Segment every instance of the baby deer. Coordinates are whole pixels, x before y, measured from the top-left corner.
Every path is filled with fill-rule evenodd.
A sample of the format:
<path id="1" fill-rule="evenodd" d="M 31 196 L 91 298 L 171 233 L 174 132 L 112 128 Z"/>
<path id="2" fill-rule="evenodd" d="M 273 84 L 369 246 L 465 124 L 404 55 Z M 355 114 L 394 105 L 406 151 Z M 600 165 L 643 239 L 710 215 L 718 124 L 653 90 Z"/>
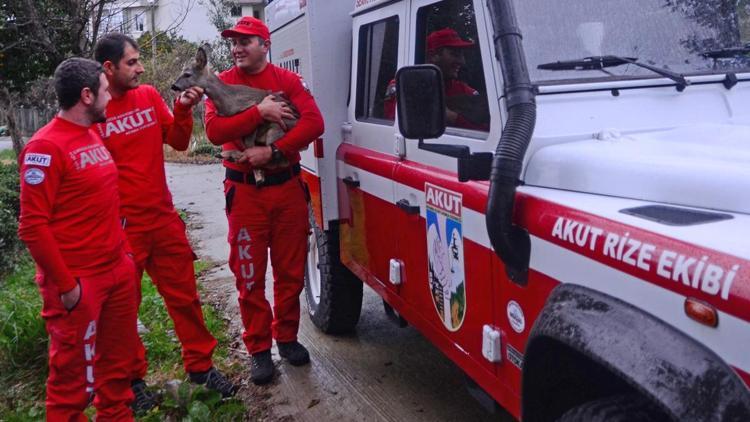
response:
<path id="1" fill-rule="evenodd" d="M 299 113 L 291 102 L 283 96 L 283 93 L 249 87 L 244 85 L 233 85 L 224 83 L 209 69 L 206 51 L 203 47 L 199 47 L 194 59 L 190 61 L 184 69 L 182 74 L 172 85 L 172 90 L 181 91 L 193 86 L 198 86 L 204 89 L 205 94 L 214 102 L 218 116 L 231 116 L 260 103 L 267 95 L 274 95 L 274 100 L 286 103 L 295 115 L 295 119 L 284 119 L 287 130 L 294 127 L 299 117 Z M 245 148 L 270 145 L 284 135 L 285 131 L 278 123 L 266 122 L 260 126 L 252 133 L 243 138 L 243 143 Z M 223 151 L 219 157 L 232 161 L 237 161 L 242 155 L 241 151 Z M 268 169 L 289 166 L 288 161 L 284 159 L 280 162 L 274 162 L 264 167 Z M 264 179 L 263 170 L 255 169 L 254 174 L 257 185 L 262 185 Z"/>

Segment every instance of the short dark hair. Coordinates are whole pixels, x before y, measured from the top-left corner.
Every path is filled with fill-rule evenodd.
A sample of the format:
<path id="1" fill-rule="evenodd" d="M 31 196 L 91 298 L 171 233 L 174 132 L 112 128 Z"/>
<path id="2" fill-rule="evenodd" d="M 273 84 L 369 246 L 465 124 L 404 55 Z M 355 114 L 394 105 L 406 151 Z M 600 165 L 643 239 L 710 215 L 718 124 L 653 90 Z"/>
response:
<path id="1" fill-rule="evenodd" d="M 123 57 L 126 43 L 130 44 L 135 50 L 139 50 L 137 42 L 130 37 L 121 33 L 113 32 L 104 35 L 98 40 L 94 48 L 94 54 L 95 60 L 102 64 L 106 61 L 110 61 L 116 66 Z"/>
<path id="2" fill-rule="evenodd" d="M 90 88 L 97 96 L 100 86 L 100 76 L 103 70 L 101 64 L 92 60 L 76 57 L 64 60 L 56 69 L 54 75 L 54 85 L 59 105 L 62 110 L 67 110 L 77 104 L 80 99 L 81 92 L 85 88 Z"/>

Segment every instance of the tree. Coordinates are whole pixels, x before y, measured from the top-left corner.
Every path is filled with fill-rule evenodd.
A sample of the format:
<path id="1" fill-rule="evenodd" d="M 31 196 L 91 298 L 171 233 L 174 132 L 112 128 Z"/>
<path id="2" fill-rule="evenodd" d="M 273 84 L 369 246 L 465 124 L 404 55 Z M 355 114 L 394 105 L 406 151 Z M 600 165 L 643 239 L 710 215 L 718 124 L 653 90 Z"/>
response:
<path id="1" fill-rule="evenodd" d="M 12 111 L 20 104 L 27 102 L 22 94 L 39 78 L 51 76 L 56 66 L 67 57 L 74 56 L 88 57 L 95 40 L 106 6 L 116 0 L 8 0 L 0 2 L 0 107 L 8 124 L 17 155 L 23 145 Z"/>
<path id="2" fill-rule="evenodd" d="M 0 3 L 0 20 L 2 27 L 0 34 L 0 69 L 2 76 L 0 84 L 12 92 L 22 92 L 29 83 L 35 80 L 41 75 L 50 75 L 58 63 L 70 56 L 89 56 L 102 20 L 105 7 L 116 0 L 8 0 Z"/>
<path id="3" fill-rule="evenodd" d="M 224 30 L 232 27 L 234 23 L 229 17 L 231 15 L 230 11 L 233 3 L 227 0 L 199 0 L 199 2 L 207 8 L 209 21 L 217 30 L 220 34 Z M 210 43 L 209 56 L 209 61 L 216 70 L 225 70 L 232 66 L 231 49 L 229 42 L 225 39 L 220 37 Z"/>
<path id="4" fill-rule="evenodd" d="M 23 146 L 13 112 L 21 104 L 37 107 L 45 105 L 54 107 L 54 93 L 48 80 L 60 62 L 71 56 L 90 57 L 99 33 L 110 30 L 120 30 L 120 26 L 113 28 L 107 27 L 113 17 L 122 11 L 116 0 L 1 0 L 0 5 L 0 115 L 7 121 L 16 154 Z M 178 15 L 165 32 L 169 33 L 182 23 L 196 0 L 187 0 Z M 156 38 L 161 40 L 161 31 Z M 129 26 L 129 22 L 122 22 L 125 26 Z"/>
<path id="5" fill-rule="evenodd" d="M 157 89 L 168 104 L 172 104 L 175 98 L 175 93 L 171 90 L 171 86 L 182 73 L 185 66 L 195 55 L 198 45 L 190 42 L 172 32 L 157 34 L 155 58 L 152 46 L 150 32 L 147 32 L 137 39 L 142 62 L 144 63 L 145 72 L 141 75 L 140 80 L 152 85 Z"/>

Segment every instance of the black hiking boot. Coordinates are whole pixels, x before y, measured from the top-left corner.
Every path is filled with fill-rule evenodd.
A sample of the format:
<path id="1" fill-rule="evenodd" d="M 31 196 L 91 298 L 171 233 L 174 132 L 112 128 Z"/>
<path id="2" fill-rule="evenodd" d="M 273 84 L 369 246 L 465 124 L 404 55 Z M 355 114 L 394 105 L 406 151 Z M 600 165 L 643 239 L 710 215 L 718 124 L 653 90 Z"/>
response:
<path id="1" fill-rule="evenodd" d="M 291 364 L 295 366 L 301 366 L 310 363 L 309 351 L 297 341 L 283 343 L 278 341 L 277 344 L 280 356 L 285 359 Z"/>
<path id="2" fill-rule="evenodd" d="M 144 415 L 150 410 L 158 405 L 160 401 L 160 395 L 157 393 L 149 389 L 146 384 L 142 379 L 140 379 L 131 381 L 131 386 L 134 396 L 134 400 L 131 404 L 131 408 L 136 415 Z"/>
<path id="3" fill-rule="evenodd" d="M 189 377 L 192 382 L 200 385 L 204 385 L 207 389 L 215 391 L 221 394 L 222 398 L 228 398 L 234 396 L 238 390 L 239 387 L 231 383 L 220 371 L 213 367 L 204 372 L 193 372 L 189 373 Z"/>
<path id="4" fill-rule="evenodd" d="M 267 384 L 273 378 L 274 370 L 274 365 L 272 359 L 270 350 L 256 353 L 251 356 L 251 380 L 257 385 Z"/>

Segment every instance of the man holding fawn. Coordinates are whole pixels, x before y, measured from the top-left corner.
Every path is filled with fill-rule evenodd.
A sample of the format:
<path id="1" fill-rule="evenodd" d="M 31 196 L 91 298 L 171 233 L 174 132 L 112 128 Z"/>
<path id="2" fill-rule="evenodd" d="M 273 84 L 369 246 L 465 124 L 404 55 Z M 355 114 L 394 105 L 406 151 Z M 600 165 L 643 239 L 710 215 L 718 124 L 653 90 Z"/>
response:
<path id="1" fill-rule="evenodd" d="M 227 176 L 224 184 L 229 232 L 230 253 L 229 264 L 235 276 L 241 314 L 244 327 L 243 339 L 251 358 L 251 380 L 258 385 L 272 380 L 274 369 L 271 354 L 272 340 L 276 341 L 280 356 L 293 365 L 303 365 L 309 363 L 309 352 L 297 341 L 300 313 L 299 297 L 302 290 L 309 228 L 306 188 L 300 178 L 300 151 L 323 133 L 323 119 L 313 98 L 297 74 L 268 63 L 267 56 L 271 42 L 268 28 L 261 20 L 251 17 L 242 17 L 233 28 L 222 32 L 222 36 L 231 40 L 234 66 L 218 76 L 223 82 L 283 93 L 299 112 L 300 116 L 295 126 L 271 146 L 252 146 L 246 149 L 241 140 L 266 122 L 274 122 L 285 128 L 284 120 L 296 118 L 290 107 L 272 96 L 238 114 L 228 117 L 218 116 L 214 102 L 206 101 L 206 132 L 210 141 L 228 151 L 242 151 L 239 162 L 224 161 Z M 265 297 L 265 275 L 269 249 L 274 278 L 274 311 Z M 264 170 L 265 175 L 262 183 L 257 182 L 253 170 Z M 286 166 L 270 165 L 288 161 Z"/>

